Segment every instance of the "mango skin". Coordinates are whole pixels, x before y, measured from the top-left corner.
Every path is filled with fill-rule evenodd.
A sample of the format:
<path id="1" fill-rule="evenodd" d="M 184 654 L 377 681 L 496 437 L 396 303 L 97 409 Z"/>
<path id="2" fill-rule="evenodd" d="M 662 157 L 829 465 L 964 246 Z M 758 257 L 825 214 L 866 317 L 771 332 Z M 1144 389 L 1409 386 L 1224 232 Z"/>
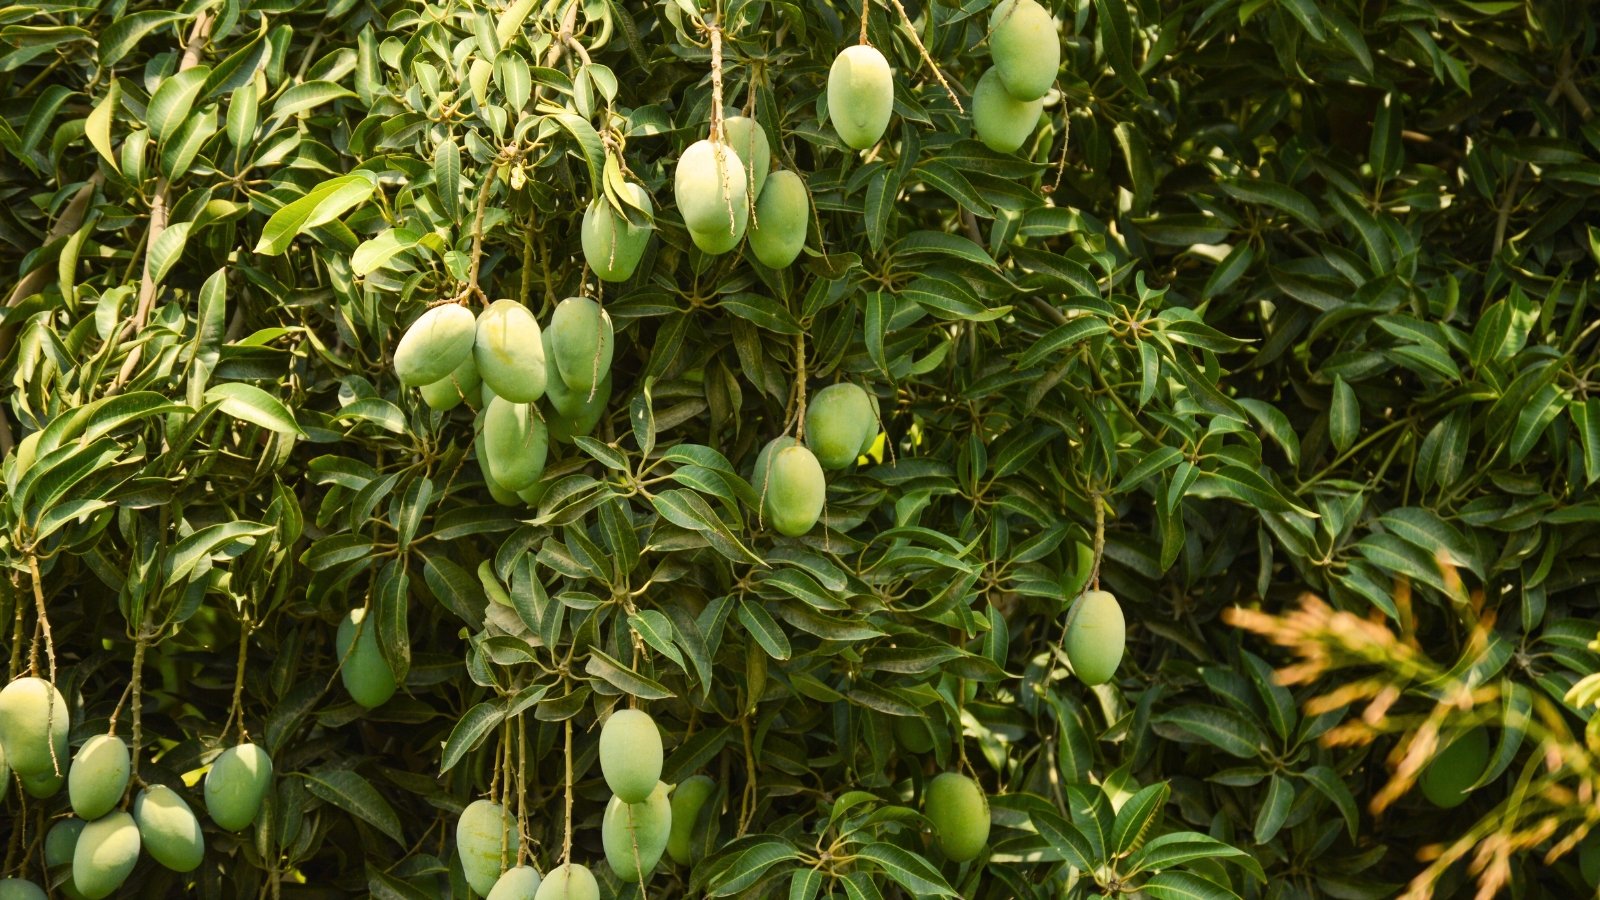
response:
<path id="1" fill-rule="evenodd" d="M 65 784 L 66 776 L 47 772 L 36 775 L 21 775 L 20 778 L 24 792 L 37 799 L 48 799 L 57 795 Z"/>
<path id="2" fill-rule="evenodd" d="M 546 876 L 535 896 L 535 900 L 600 900 L 599 886 L 592 873 L 584 865 L 568 863 L 555 867 Z"/>
<path id="3" fill-rule="evenodd" d="M 581 243 L 586 262 L 601 281 L 624 282 L 632 276 L 645 252 L 654 227 L 649 225 L 635 226 L 615 210 L 604 197 L 597 197 L 586 207 L 581 226 Z M 640 185 L 629 182 L 620 189 L 628 195 L 624 199 L 653 216 L 654 209 L 648 194 Z"/>
<path id="4" fill-rule="evenodd" d="M 70 874 L 70 869 L 78 840 L 86 824 L 83 820 L 70 816 L 56 821 L 46 833 L 44 849 L 45 863 L 51 877 L 47 881 L 53 881 L 62 869 L 66 869 L 66 880 L 58 886 L 59 892 L 71 900 L 81 900 L 82 896 Z M 4 898 L 4 893 L 0 891 L 0 898 Z"/>
<path id="5" fill-rule="evenodd" d="M 826 483 L 822 468 L 814 454 L 806 446 L 794 445 L 777 451 L 772 455 L 764 500 L 765 515 L 773 528 L 785 536 L 798 537 L 810 531 L 820 517 L 826 496 Z"/>
<path id="6" fill-rule="evenodd" d="M 1468 789 L 1484 773 L 1490 758 L 1490 743 L 1487 731 L 1481 727 L 1475 727 L 1463 734 L 1430 761 L 1421 774 L 1419 784 L 1425 797 L 1436 806 L 1443 809 L 1451 809 L 1461 805 L 1469 797 Z"/>
<path id="7" fill-rule="evenodd" d="M 549 438 L 545 424 L 531 404 L 514 403 L 497 396 L 485 410 L 482 433 L 478 437 L 479 461 L 499 486 L 511 492 L 522 490 L 537 482 L 544 470 L 547 459 Z"/>
<path id="8" fill-rule="evenodd" d="M 584 402 L 582 394 L 568 392 L 568 398 L 562 405 L 576 410 L 573 414 L 557 413 L 546 421 L 552 439 L 562 442 L 571 442 L 574 437 L 589 435 L 604 416 L 612 394 L 613 382 L 609 372 L 591 398 Z"/>
<path id="9" fill-rule="evenodd" d="M 746 171 L 747 183 L 747 199 L 752 198 L 758 199 L 762 194 L 767 181 L 771 160 L 770 142 L 764 128 L 755 119 L 744 116 L 726 117 L 723 122 L 725 143 L 734 149 Z"/>
<path id="10" fill-rule="evenodd" d="M 485 897 L 491 892 L 501 876 L 501 847 L 506 849 L 508 859 L 514 862 L 519 841 L 514 830 L 514 821 L 499 804 L 481 798 L 468 805 L 458 820 L 456 831 L 457 851 L 461 860 L 464 874 L 472 890 Z"/>
<path id="11" fill-rule="evenodd" d="M 30 881 L 14 878 L 0 879 L 0 900 L 48 900 L 48 896 L 42 888 Z"/>
<path id="12" fill-rule="evenodd" d="M 608 786 L 625 803 L 640 803 L 650 798 L 659 781 L 663 763 L 663 747 L 659 729 L 650 715 L 638 709 L 619 709 L 613 712 L 602 727 L 599 743 L 599 753 L 602 772 Z"/>
<path id="13" fill-rule="evenodd" d="M 875 423 L 870 398 L 865 390 L 852 382 L 840 382 L 824 388 L 816 393 L 807 407 L 805 440 L 823 469 L 835 470 L 854 464 Z"/>
<path id="14" fill-rule="evenodd" d="M 671 794 L 671 820 L 666 849 L 671 858 L 680 865 L 689 865 L 695 860 L 696 854 L 692 843 L 694 830 L 698 819 L 707 802 L 715 792 L 715 782 L 706 775 L 695 775 L 679 783 Z"/>
<path id="15" fill-rule="evenodd" d="M 980 786 L 967 776 L 947 771 L 934 778 L 927 787 L 925 798 L 925 813 L 932 822 L 940 844 L 947 857 L 956 862 L 964 862 L 975 858 L 986 846 L 991 824 L 987 800 Z"/>
<path id="16" fill-rule="evenodd" d="M 499 396 L 516 403 L 531 403 L 544 394 L 546 371 L 540 325 L 530 311 L 516 300 L 503 299 L 496 301 L 478 317 L 472 353 L 479 378 Z"/>
<path id="17" fill-rule="evenodd" d="M 117 737 L 106 735 L 96 735 L 87 740 L 74 757 L 67 775 L 69 798 L 74 814 L 86 821 L 97 819 L 109 812 L 123 796 L 129 780 L 131 759 L 127 744 Z"/>
<path id="18" fill-rule="evenodd" d="M 205 842 L 200 822 L 190 807 L 177 792 L 163 785 L 151 785 L 137 795 L 131 809 L 144 849 L 157 863 L 175 872 L 186 873 L 197 869 L 204 858 Z"/>
<path id="19" fill-rule="evenodd" d="M 131 815 L 118 810 L 87 824 L 78 838 L 73 855 L 73 880 L 81 894 L 88 900 L 99 900 L 112 894 L 124 883 L 136 865 L 141 847 L 140 833 Z"/>
<path id="20" fill-rule="evenodd" d="M 558 304 L 552 316 L 549 347 L 554 356 L 556 371 L 565 385 L 587 396 L 593 387 L 611 371 L 615 340 L 610 316 L 601 306 L 590 298 L 570 297 Z"/>
<path id="21" fill-rule="evenodd" d="M 770 486 L 770 463 L 774 454 L 786 448 L 798 445 L 798 441 L 793 437 L 786 435 L 782 435 L 768 442 L 758 454 L 750 482 L 758 497 L 764 497 Z"/>
<path id="22" fill-rule="evenodd" d="M 991 68 L 980 77 L 972 96 L 972 120 L 975 134 L 989 148 L 1000 153 L 1014 153 L 1024 144 L 1037 126 L 1043 106 L 1043 99 L 1020 101 L 1013 98 L 1001 83 L 998 69 Z"/>
<path id="23" fill-rule="evenodd" d="M 1001 0 L 990 16 L 990 49 L 995 68 L 1008 94 L 1019 101 L 1039 100 L 1051 89 L 1060 66 L 1061 46 L 1055 22 L 1048 10 L 1035 0 Z"/>
<path id="24" fill-rule="evenodd" d="M 515 866 L 503 873 L 495 883 L 494 888 L 486 895 L 486 900 L 534 900 L 542 880 L 538 872 L 530 866 Z"/>
<path id="25" fill-rule="evenodd" d="M 747 209 L 749 202 L 747 172 L 737 153 L 727 144 L 702 139 L 689 146 L 679 158 L 674 175 L 675 200 L 686 227 L 692 232 L 711 234 L 729 231 L 739 208 Z"/>
<path id="26" fill-rule="evenodd" d="M 394 694 L 397 684 L 394 674 L 383 656 L 378 642 L 376 622 L 365 622 L 368 610 L 364 608 L 350 610 L 340 623 L 336 636 L 336 651 L 341 662 L 340 672 L 341 680 L 354 701 L 369 710 L 380 706 Z"/>
<path id="27" fill-rule="evenodd" d="M 264 749 L 252 743 L 242 743 L 226 750 L 214 760 L 204 780 L 204 797 L 207 810 L 214 823 L 229 832 L 237 832 L 251 825 L 257 817 L 273 776 L 273 765 L 270 757 Z"/>
<path id="28" fill-rule="evenodd" d="M 448 303 L 426 310 L 405 332 L 394 350 L 393 365 L 397 376 L 404 385 L 418 387 L 438 381 L 450 375 L 472 350 L 476 329 L 476 321 L 471 311 L 457 303 Z"/>
<path id="29" fill-rule="evenodd" d="M 725 224 L 707 231 L 689 229 L 691 241 L 701 252 L 710 255 L 720 255 L 733 250 L 746 235 L 750 217 L 749 206 L 735 207 L 734 223 L 731 229 Z"/>
<path id="30" fill-rule="evenodd" d="M 419 391 L 424 401 L 431 409 L 442 412 L 455 408 L 464 400 L 474 396 L 480 389 L 481 380 L 478 374 L 474 357 L 470 353 L 463 358 L 463 362 L 444 379 L 421 386 Z"/>
<path id="31" fill-rule="evenodd" d="M 501 506 L 514 507 L 521 505 L 521 498 L 519 492 L 510 491 L 496 482 L 487 468 L 480 463 L 480 469 L 487 489 L 492 499 Z"/>
<path id="32" fill-rule="evenodd" d="M 896 716 L 893 721 L 892 729 L 897 740 L 909 751 L 914 754 L 925 754 L 932 751 L 934 744 L 932 735 L 927 725 L 922 719 Z"/>
<path id="33" fill-rule="evenodd" d="M 0 744 L 4 744 L 7 765 L 21 776 L 41 776 L 47 773 L 64 775 L 68 766 L 68 733 L 70 729 L 70 711 L 64 698 L 56 687 L 43 679 L 35 677 L 20 677 L 0 689 Z"/>
<path id="34" fill-rule="evenodd" d="M 810 209 L 810 200 L 804 181 L 794 171 L 785 169 L 772 174 L 756 204 L 754 223 L 748 231 L 749 247 L 758 260 L 769 268 L 782 269 L 792 264 L 804 248 Z"/>
<path id="35" fill-rule="evenodd" d="M 8 793 L 11 781 L 11 770 L 7 762 L 4 747 L 0 744 L 0 803 L 3 803 Z"/>
<path id="36" fill-rule="evenodd" d="M 827 83 L 828 115 L 841 139 L 849 147 L 856 150 L 867 150 L 879 141 L 887 128 L 893 108 L 894 89 L 892 72 L 886 58 L 875 48 L 865 45 L 854 45 L 841 52 L 831 66 Z"/>
<path id="37" fill-rule="evenodd" d="M 1087 685 L 1104 684 L 1114 676 L 1124 652 L 1126 631 L 1124 615 L 1115 597 L 1106 591 L 1086 591 L 1073 605 L 1066 620 L 1065 651 L 1077 677 Z"/>
<path id="38" fill-rule="evenodd" d="M 671 830 L 672 809 L 666 784 L 658 783 L 645 802 L 639 803 L 626 803 L 614 795 L 606 807 L 602 825 L 603 845 L 608 863 L 619 879 L 628 883 L 645 881 L 655 869 L 666 847 Z"/>

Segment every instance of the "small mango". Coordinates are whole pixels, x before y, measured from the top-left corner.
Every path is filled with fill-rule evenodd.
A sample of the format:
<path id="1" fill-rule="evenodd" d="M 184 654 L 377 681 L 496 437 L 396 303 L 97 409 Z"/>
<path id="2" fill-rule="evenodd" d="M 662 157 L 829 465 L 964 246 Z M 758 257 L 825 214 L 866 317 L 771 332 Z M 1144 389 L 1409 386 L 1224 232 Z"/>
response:
<path id="1" fill-rule="evenodd" d="M 77 840 L 73 855 L 72 878 L 79 892 L 88 900 L 99 900 L 112 894 L 127 880 L 137 862 L 141 846 L 140 833 L 131 815 L 122 811 L 116 811 L 87 824 Z"/>
<path id="2" fill-rule="evenodd" d="M 380 706 L 394 694 L 397 684 L 393 671 L 384 657 L 377 639 L 376 620 L 368 622 L 367 608 L 357 608 L 350 611 L 339 624 L 336 636 L 336 650 L 340 664 L 341 680 L 353 699 L 368 710 Z"/>
<path id="3" fill-rule="evenodd" d="M 421 386 L 419 390 L 424 402 L 432 409 L 443 412 L 455 408 L 463 401 L 474 396 L 480 389 L 480 380 L 473 355 L 469 353 L 451 374 L 444 379 Z"/>
<path id="4" fill-rule="evenodd" d="M 806 443 L 824 470 L 842 469 L 855 463 L 876 424 L 869 395 L 860 386 L 850 382 L 840 382 L 823 388 L 814 395 L 806 411 Z"/>
<path id="5" fill-rule="evenodd" d="M 87 823 L 73 815 L 55 822 L 46 833 L 44 848 L 45 865 L 50 874 L 49 881 L 54 881 L 63 874 L 66 879 L 58 884 L 59 892 L 71 900 L 81 900 L 82 895 L 71 875 L 71 868 L 78 840 Z"/>
<path id="6" fill-rule="evenodd" d="M 1043 99 L 1024 101 L 1014 99 L 1005 89 L 995 68 L 991 68 L 980 77 L 972 96 L 972 119 L 975 133 L 986 146 L 999 153 L 1014 153 L 1024 144 L 1037 126 L 1043 106 Z"/>
<path id="7" fill-rule="evenodd" d="M 697 855 L 693 843 L 694 831 L 707 802 L 715 792 L 715 783 L 706 775 L 696 775 L 682 781 L 673 789 L 671 797 L 671 825 L 666 847 L 668 853 L 679 865 L 690 865 Z"/>
<path id="8" fill-rule="evenodd" d="M 791 170 L 784 169 L 772 174 L 756 204 L 756 218 L 748 233 L 750 250 L 762 264 L 772 269 L 782 269 L 793 263 L 804 247 L 810 210 L 809 194 L 801 177 Z"/>
<path id="9" fill-rule="evenodd" d="M 486 900 L 534 900 L 542 880 L 537 870 L 528 865 L 511 867 L 503 873 L 495 883 L 493 889 L 486 895 Z"/>
<path id="10" fill-rule="evenodd" d="M 43 889 L 33 882 L 18 878 L 0 879 L 0 900 L 48 900 L 48 896 Z"/>
<path id="11" fill-rule="evenodd" d="M 479 461 L 494 482 L 507 491 L 513 492 L 524 489 L 537 482 L 543 473 L 547 459 L 549 437 L 545 424 L 532 404 L 515 403 L 497 396 L 485 410 L 482 431 L 478 439 Z"/>
<path id="12" fill-rule="evenodd" d="M 473 891 L 486 896 L 493 890 L 501 875 L 502 850 L 506 852 L 508 859 L 514 861 L 517 853 L 518 841 L 512 818 L 501 805 L 481 798 L 470 804 L 463 810 L 456 827 L 457 851 L 460 857 L 464 874 Z"/>
<path id="13" fill-rule="evenodd" d="M 581 297 L 570 297 L 558 304 L 551 318 L 549 348 L 554 357 L 555 367 L 564 385 L 587 396 L 596 385 L 610 372 L 615 342 L 611 319 L 606 311 L 592 299 Z"/>
<path id="14" fill-rule="evenodd" d="M 600 900 L 600 893 L 598 884 L 592 873 L 584 866 L 580 864 L 567 863 L 553 868 L 547 875 L 541 884 L 535 896 L 535 900 Z"/>
<path id="15" fill-rule="evenodd" d="M 995 70 L 1009 95 L 1019 101 L 1032 101 L 1042 98 L 1053 84 L 1060 66 L 1061 44 L 1054 19 L 1046 8 L 1034 0 L 1002 0 L 994 9 L 989 20 L 990 31 L 989 42 Z"/>
<path id="16" fill-rule="evenodd" d="M 927 787 L 925 798 L 925 813 L 934 826 L 936 836 L 947 857 L 955 862 L 965 862 L 976 857 L 986 845 L 991 825 L 989 808 L 982 788 L 970 778 L 959 773 L 945 772 L 934 778 Z"/>
<path id="17" fill-rule="evenodd" d="M 205 842 L 200 822 L 191 808 L 177 792 L 163 785 L 151 785 L 137 795 L 132 807 L 132 815 L 137 825 L 144 849 L 159 864 L 175 872 L 186 873 L 197 869 L 204 858 Z"/>
<path id="18" fill-rule="evenodd" d="M 97 819 L 109 812 L 123 796 L 129 780 L 131 759 L 127 744 L 120 738 L 105 734 L 94 736 L 87 740 L 74 757 L 68 776 L 68 790 L 70 803 L 76 815 L 86 821 Z"/>
<path id="19" fill-rule="evenodd" d="M 771 161 L 770 144 L 765 129 L 753 118 L 742 116 L 734 116 L 723 119 L 724 141 L 737 153 L 746 172 L 747 182 L 747 199 L 758 199 L 763 192 L 767 179 Z"/>
<path id="20" fill-rule="evenodd" d="M 1114 676 L 1124 652 L 1126 634 L 1124 614 L 1115 597 L 1107 591 L 1090 590 L 1081 595 L 1068 613 L 1065 629 L 1065 652 L 1078 678 L 1088 685 L 1104 684 Z"/>
<path id="21" fill-rule="evenodd" d="M 545 389 L 546 369 L 540 326 L 531 312 L 519 302 L 507 299 L 494 301 L 477 319 L 472 353 L 479 378 L 500 397 L 515 403 L 531 403 L 543 395 Z"/>
<path id="22" fill-rule="evenodd" d="M 449 376 L 472 351 L 477 322 L 469 309 L 457 303 L 447 303 L 430 309 L 417 318 L 404 333 L 394 351 L 393 364 L 397 376 L 404 385 L 419 387 L 439 381 Z"/>
<path id="23" fill-rule="evenodd" d="M 226 750 L 214 760 L 204 780 L 204 797 L 207 811 L 218 826 L 230 832 L 238 832 L 252 824 L 258 815 L 273 777 L 273 761 L 264 749 L 252 743 L 242 743 Z"/>
<path id="24" fill-rule="evenodd" d="M 653 228 L 649 223 L 635 225 L 613 207 L 607 198 L 599 196 L 586 207 L 581 226 L 581 243 L 586 262 L 599 279 L 610 282 L 628 281 L 636 269 L 647 247 Z M 628 181 L 618 191 L 625 194 L 624 200 L 650 217 L 655 213 L 649 195 L 641 185 Z"/>
<path id="25" fill-rule="evenodd" d="M 766 518 L 779 533 L 796 538 L 808 532 L 820 517 L 826 497 L 826 483 L 822 468 L 813 452 L 804 446 L 796 444 L 776 451 L 771 458 L 764 499 Z"/>
<path id="26" fill-rule="evenodd" d="M 711 235 L 735 230 L 735 217 L 740 209 L 748 210 L 749 197 L 746 170 L 736 151 L 726 143 L 701 140 L 689 146 L 680 157 L 675 170 L 675 200 L 686 227 L 691 231 Z"/>
<path id="27" fill-rule="evenodd" d="M 1424 769 L 1418 782 L 1425 797 L 1436 806 L 1445 809 L 1452 809 L 1464 803 L 1472 786 L 1484 773 L 1490 759 L 1490 742 L 1487 730 L 1481 727 L 1474 727 L 1460 735 L 1433 758 Z"/>

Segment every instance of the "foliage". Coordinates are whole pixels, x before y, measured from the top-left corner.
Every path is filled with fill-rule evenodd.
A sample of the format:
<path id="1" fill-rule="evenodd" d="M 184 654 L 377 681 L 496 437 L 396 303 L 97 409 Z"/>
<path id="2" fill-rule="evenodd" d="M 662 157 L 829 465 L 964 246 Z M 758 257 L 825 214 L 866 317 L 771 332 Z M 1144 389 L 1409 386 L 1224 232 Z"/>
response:
<path id="1" fill-rule="evenodd" d="M 246 734 L 270 750 L 278 775 L 260 820 L 238 837 L 208 826 L 208 859 L 190 882 L 145 862 L 129 884 L 146 894 L 467 896 L 452 838 L 459 810 L 484 793 L 513 794 L 535 866 L 596 860 L 606 791 L 596 763 L 597 718 L 621 702 L 648 708 L 667 736 L 666 782 L 705 772 L 718 784 L 701 862 L 656 873 L 653 893 L 884 896 L 1387 896 L 1412 879 L 1445 895 L 1477 873 L 1529 895 L 1573 896 L 1582 882 L 1564 852 L 1593 802 L 1527 832 L 1487 869 L 1425 868 L 1426 844 L 1542 821 L 1503 816 L 1532 777 L 1556 790 L 1594 771 L 1577 734 L 1594 708 L 1567 690 L 1596 670 L 1594 579 L 1600 574 L 1595 195 L 1600 186 L 1594 11 L 1582 3 L 1064 0 L 1060 91 L 1017 156 L 975 142 L 963 104 L 985 68 L 988 4 L 871 5 L 865 34 L 896 67 L 895 115 L 882 144 L 849 152 L 827 122 L 825 79 L 833 55 L 856 40 L 860 10 L 832 3 L 326 3 L 193 0 L 181 6 L 42 2 L 0 10 L 0 259 L 15 278 L 4 305 L 0 612 L 11 669 L 48 671 L 72 701 L 74 747 L 122 713 L 142 779 L 177 786 L 201 809 L 193 773 Z M 389 368 L 398 335 L 432 302 L 518 298 L 546 322 L 557 301 L 589 291 L 617 324 L 613 398 L 594 436 L 555 446 L 537 505 L 507 508 L 491 500 L 473 451 L 473 411 L 432 412 Z M 806 253 L 788 270 L 694 250 L 671 199 L 676 156 L 708 132 L 716 96 L 765 125 L 778 164 L 804 175 L 815 207 Z M 798 419 L 806 392 L 847 379 L 877 396 L 885 437 L 867 463 L 830 476 L 823 524 L 801 539 L 778 537 L 757 513 L 754 454 Z M 1278 610 L 1308 589 L 1407 648 L 1413 668 L 1345 641 L 1339 663 L 1280 684 L 1271 645 L 1224 623 L 1224 609 Z M 1426 728 L 1491 723 L 1501 756 L 1466 808 L 1435 811 L 1381 769 L 1424 762 L 1423 701 L 1450 695 Z M 917 808 L 928 777 L 958 767 L 972 770 L 992 798 L 990 850 L 970 865 L 945 863 Z M 1060 646 L 1067 605 L 1093 581 L 1119 597 L 1131 631 L 1118 678 L 1091 691 L 1074 681 Z M 634 278 L 618 286 L 586 283 L 579 219 L 595 197 L 640 222 L 626 183 L 653 197 L 655 236 Z M 338 687 L 335 629 L 352 607 L 366 607 L 401 691 L 369 712 Z M 63 806 L 6 795 L 6 871 L 38 872 L 40 827 Z M 1349 703 L 1402 692 L 1407 712 L 1351 740 Z M 908 749 L 904 722 L 926 724 L 933 749 Z"/>

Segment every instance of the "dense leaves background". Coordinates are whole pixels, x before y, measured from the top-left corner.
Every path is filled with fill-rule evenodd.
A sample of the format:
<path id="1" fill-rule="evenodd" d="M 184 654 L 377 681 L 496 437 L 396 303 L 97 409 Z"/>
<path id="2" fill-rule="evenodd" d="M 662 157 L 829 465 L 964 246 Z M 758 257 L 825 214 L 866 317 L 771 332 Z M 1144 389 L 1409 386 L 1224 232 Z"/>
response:
<path id="1" fill-rule="evenodd" d="M 1537 755 L 1511 710 L 1495 724 L 1504 759 L 1463 811 L 1437 812 L 1413 792 L 1377 816 L 1370 805 L 1397 737 L 1330 743 L 1344 706 L 1312 714 L 1270 675 L 1279 650 L 1220 621 L 1229 606 L 1280 610 L 1305 590 L 1388 625 L 1445 670 L 1554 704 L 1599 661 L 1590 647 L 1600 553 L 1600 398 L 1595 391 L 1599 162 L 1594 10 L 1572 2 L 1058 2 L 1065 66 L 1036 138 L 1017 158 L 988 153 L 925 66 L 894 4 L 871 6 L 869 36 L 897 67 L 896 121 L 870 153 L 846 152 L 824 119 L 826 66 L 856 35 L 859 10 L 824 2 L 474 4 L 225 2 L 0 7 L 0 256 L 12 278 L 4 315 L 3 616 L 13 674 L 39 645 L 34 593 L 48 611 L 59 681 L 78 707 L 74 742 L 98 732 L 136 677 L 144 777 L 172 784 L 238 738 L 230 716 L 242 660 L 241 726 L 273 752 L 280 775 L 266 817 L 241 838 L 212 833 L 200 894 L 466 896 L 452 848 L 454 813 L 488 788 L 509 734 L 524 734 L 529 838 L 541 869 L 560 855 L 564 724 L 573 724 L 575 859 L 595 862 L 605 790 L 595 763 L 595 716 L 632 694 L 664 724 L 670 781 L 702 770 L 717 780 L 720 816 L 702 864 L 656 875 L 653 892 L 782 894 L 789 886 L 871 896 L 1056 897 L 1093 888 L 1270 896 L 1389 896 L 1423 867 L 1415 851 L 1490 818 Z M 472 412 L 431 413 L 385 363 L 402 328 L 436 299 L 518 297 L 540 315 L 586 287 L 577 224 L 585 204 L 627 176 L 655 197 L 657 234 L 639 276 L 601 295 L 619 330 L 613 401 L 594 438 L 561 447 L 536 509 L 493 504 L 472 455 Z M 709 122 L 709 23 L 723 28 L 724 98 L 766 125 L 778 160 L 806 176 L 817 213 L 806 256 L 787 272 L 694 251 L 671 203 L 672 162 Z M 857 380 L 880 398 L 887 444 L 871 462 L 831 480 L 824 527 L 797 541 L 761 528 L 746 479 L 758 447 L 784 429 L 797 381 Z M 969 866 L 944 865 L 914 812 L 919 785 L 966 758 L 993 797 L 992 855 Z M 1115 684 L 1091 691 L 1074 682 L 1057 650 L 1065 608 L 1096 570 L 1129 614 L 1130 650 Z M 335 624 L 365 603 L 405 690 L 373 713 L 352 705 L 336 682 Z M 987 3 L 908 5 L 917 33 L 963 96 L 986 66 Z M 1575 896 L 1576 865 L 1543 854 L 1589 815 L 1575 803 L 1505 873 L 1522 896 Z M 12 793 L 1 808 L 13 868 L 54 807 Z M 156 897 L 184 888 L 147 863 L 131 888 Z M 895 720 L 928 723 L 932 750 L 908 751 Z M 1444 896 L 1471 878 L 1460 865 L 1440 876 Z M 39 432 L 32 464 L 18 464 L 18 440 Z M 1559 706 L 1574 731 L 1592 710 Z"/>

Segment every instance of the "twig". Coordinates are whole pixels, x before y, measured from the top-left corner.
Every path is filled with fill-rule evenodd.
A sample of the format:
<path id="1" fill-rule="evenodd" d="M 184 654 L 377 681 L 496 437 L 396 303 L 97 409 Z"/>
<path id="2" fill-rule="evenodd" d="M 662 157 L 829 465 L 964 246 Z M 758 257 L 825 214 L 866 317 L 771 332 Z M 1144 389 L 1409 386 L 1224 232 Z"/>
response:
<path id="1" fill-rule="evenodd" d="M 805 341 L 804 330 L 795 334 L 797 408 L 795 425 L 796 429 L 796 440 L 803 440 L 805 431 L 807 375 Z"/>
<path id="2" fill-rule="evenodd" d="M 42 630 L 48 662 L 48 673 L 51 690 L 47 698 L 46 735 L 52 734 L 55 711 L 55 698 L 59 692 L 56 688 L 56 668 L 51 631 L 42 586 L 42 578 L 36 554 L 30 551 L 28 557 L 39 626 Z M 54 774 L 58 776 L 64 774 L 61 761 L 57 758 L 55 740 L 47 740 Z M 37 644 L 30 651 L 30 671 L 37 676 Z"/>
<path id="3" fill-rule="evenodd" d="M 572 721 L 570 717 L 565 721 L 565 825 L 563 835 L 562 864 L 569 866 L 571 862 L 573 791 L 572 730 Z"/>
<path id="4" fill-rule="evenodd" d="M 1100 573 L 1105 544 L 1105 522 L 1104 499 L 1098 490 L 1090 491 L 1090 499 L 1094 506 L 1095 528 L 1093 539 L 1093 565 L 1091 571 L 1090 583 L 1097 592 L 1100 588 Z"/>
<path id="5" fill-rule="evenodd" d="M 910 18 L 900 0 L 891 0 L 903 21 L 924 62 L 930 69 L 939 83 L 946 91 L 959 112 L 964 114 L 965 110 L 957 95 L 927 50 Z M 925 12 L 928 16 L 930 31 L 933 24 L 933 15 L 930 7 L 924 6 Z M 865 17 L 863 17 L 863 35 L 865 26 Z"/>
<path id="6" fill-rule="evenodd" d="M 868 24 L 870 4 L 870 0 L 862 0 L 861 6 L 859 44 L 862 45 L 870 46 L 868 35 Z"/>

